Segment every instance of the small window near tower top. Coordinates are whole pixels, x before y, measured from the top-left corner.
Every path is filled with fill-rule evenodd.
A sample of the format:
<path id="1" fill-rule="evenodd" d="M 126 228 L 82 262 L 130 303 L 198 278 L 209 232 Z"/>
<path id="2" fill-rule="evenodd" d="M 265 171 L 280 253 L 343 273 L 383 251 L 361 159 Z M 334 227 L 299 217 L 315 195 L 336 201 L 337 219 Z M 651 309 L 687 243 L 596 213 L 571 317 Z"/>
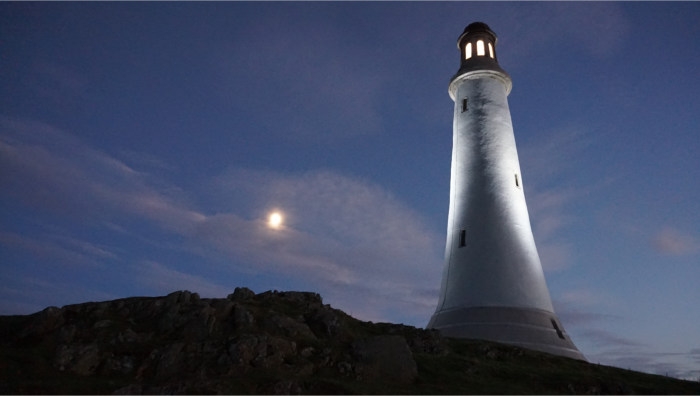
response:
<path id="1" fill-rule="evenodd" d="M 465 48 L 465 59 L 470 59 L 472 55 L 472 47 L 471 43 L 467 43 L 466 47 Z"/>
<path id="2" fill-rule="evenodd" d="M 520 187 L 520 182 L 518 174 L 517 173 L 513 176 L 515 176 L 515 183 L 516 187 Z"/>
<path id="3" fill-rule="evenodd" d="M 462 101 L 462 105 L 461 110 L 462 112 L 466 112 L 468 109 L 468 100 L 467 98 L 463 98 Z"/>
<path id="4" fill-rule="evenodd" d="M 477 56 L 484 56 L 485 54 L 484 42 L 482 40 L 478 40 L 476 44 Z"/>
<path id="5" fill-rule="evenodd" d="M 459 246 L 459 247 L 463 247 L 466 246 L 466 230 L 462 229 L 460 233 Z"/>
<path id="6" fill-rule="evenodd" d="M 494 56 L 493 47 L 491 43 L 488 43 L 489 56 L 492 58 L 494 58 Z"/>

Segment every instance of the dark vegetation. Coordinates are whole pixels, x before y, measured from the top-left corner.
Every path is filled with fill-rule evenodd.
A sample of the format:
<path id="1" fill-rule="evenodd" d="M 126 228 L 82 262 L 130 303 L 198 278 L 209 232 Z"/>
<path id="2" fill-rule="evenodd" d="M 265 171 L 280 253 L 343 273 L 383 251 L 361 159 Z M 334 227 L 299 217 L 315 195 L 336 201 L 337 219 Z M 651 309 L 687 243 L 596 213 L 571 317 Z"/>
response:
<path id="1" fill-rule="evenodd" d="M 324 304 L 318 294 L 298 292 L 268 292 L 256 294 L 245 288 L 239 288 L 225 299 L 201 299 L 196 293 L 176 292 L 164 297 L 133 298 L 48 308 L 33 315 L 0 317 L 0 393 L 27 394 L 197 394 L 310 394 L 700 394 L 700 383 L 680 380 L 583 362 L 490 342 L 441 338 L 437 332 L 397 324 L 362 322 Z"/>

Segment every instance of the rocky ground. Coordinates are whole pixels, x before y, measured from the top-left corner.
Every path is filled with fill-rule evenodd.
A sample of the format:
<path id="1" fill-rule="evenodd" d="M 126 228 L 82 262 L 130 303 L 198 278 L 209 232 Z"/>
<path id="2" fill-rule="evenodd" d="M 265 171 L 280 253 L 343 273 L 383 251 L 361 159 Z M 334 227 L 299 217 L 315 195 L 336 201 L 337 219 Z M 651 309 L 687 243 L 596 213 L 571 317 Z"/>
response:
<path id="1" fill-rule="evenodd" d="M 592 364 L 489 342 L 447 339 L 435 332 L 397 324 L 362 322 L 323 303 L 316 293 L 271 291 L 256 294 L 245 288 L 238 288 L 230 296 L 219 299 L 202 299 L 195 293 L 180 291 L 164 297 L 140 297 L 48 308 L 33 315 L 0 317 L 0 392 L 19 394 L 110 394 L 252 394 L 317 394 L 484 393 L 700 394 L 700 383 L 685 381 Z"/>

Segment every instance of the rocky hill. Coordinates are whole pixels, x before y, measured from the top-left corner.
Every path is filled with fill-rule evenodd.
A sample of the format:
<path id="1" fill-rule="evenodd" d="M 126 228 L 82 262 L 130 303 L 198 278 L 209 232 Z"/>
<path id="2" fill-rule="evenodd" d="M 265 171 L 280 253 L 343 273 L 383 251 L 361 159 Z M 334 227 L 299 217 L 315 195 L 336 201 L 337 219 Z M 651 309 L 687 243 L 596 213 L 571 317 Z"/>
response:
<path id="1" fill-rule="evenodd" d="M 164 297 L 140 297 L 48 308 L 33 315 L 0 317 L 0 392 L 4 394 L 86 394 L 193 394 L 197 393 L 222 394 L 359 394 L 511 394 L 515 393 L 560 394 L 700 394 L 700 383 L 685 381 L 592 364 L 489 342 L 447 339 L 435 332 L 397 324 L 362 322 L 323 303 L 316 293 L 271 291 L 256 294 L 245 288 L 238 288 L 225 299 L 202 299 L 195 293 L 180 291 Z"/>

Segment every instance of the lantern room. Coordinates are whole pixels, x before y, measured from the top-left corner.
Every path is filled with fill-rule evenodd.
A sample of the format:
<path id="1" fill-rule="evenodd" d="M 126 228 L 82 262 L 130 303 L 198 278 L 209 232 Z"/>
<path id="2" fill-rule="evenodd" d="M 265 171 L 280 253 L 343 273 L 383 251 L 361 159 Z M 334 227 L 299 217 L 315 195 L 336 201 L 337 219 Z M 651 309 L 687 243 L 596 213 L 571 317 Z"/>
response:
<path id="1" fill-rule="evenodd" d="M 483 57 L 487 56 L 492 59 L 496 60 L 495 53 L 495 46 L 497 39 L 496 35 L 490 29 L 486 24 L 479 22 L 475 22 L 467 26 L 458 40 L 458 47 L 461 51 L 463 60 L 469 60 L 473 57 Z"/>
<path id="2" fill-rule="evenodd" d="M 461 78 L 469 78 L 476 77 L 475 73 L 485 72 L 493 77 L 501 79 L 506 84 L 507 92 L 510 92 L 511 84 L 510 76 L 499 66 L 496 52 L 497 36 L 485 23 L 479 22 L 474 22 L 467 26 L 457 40 L 457 45 L 460 51 L 460 67 L 458 71 L 452 79 L 452 83 L 456 83 Z M 451 83 L 450 93 L 454 96 L 454 88 Z"/>

